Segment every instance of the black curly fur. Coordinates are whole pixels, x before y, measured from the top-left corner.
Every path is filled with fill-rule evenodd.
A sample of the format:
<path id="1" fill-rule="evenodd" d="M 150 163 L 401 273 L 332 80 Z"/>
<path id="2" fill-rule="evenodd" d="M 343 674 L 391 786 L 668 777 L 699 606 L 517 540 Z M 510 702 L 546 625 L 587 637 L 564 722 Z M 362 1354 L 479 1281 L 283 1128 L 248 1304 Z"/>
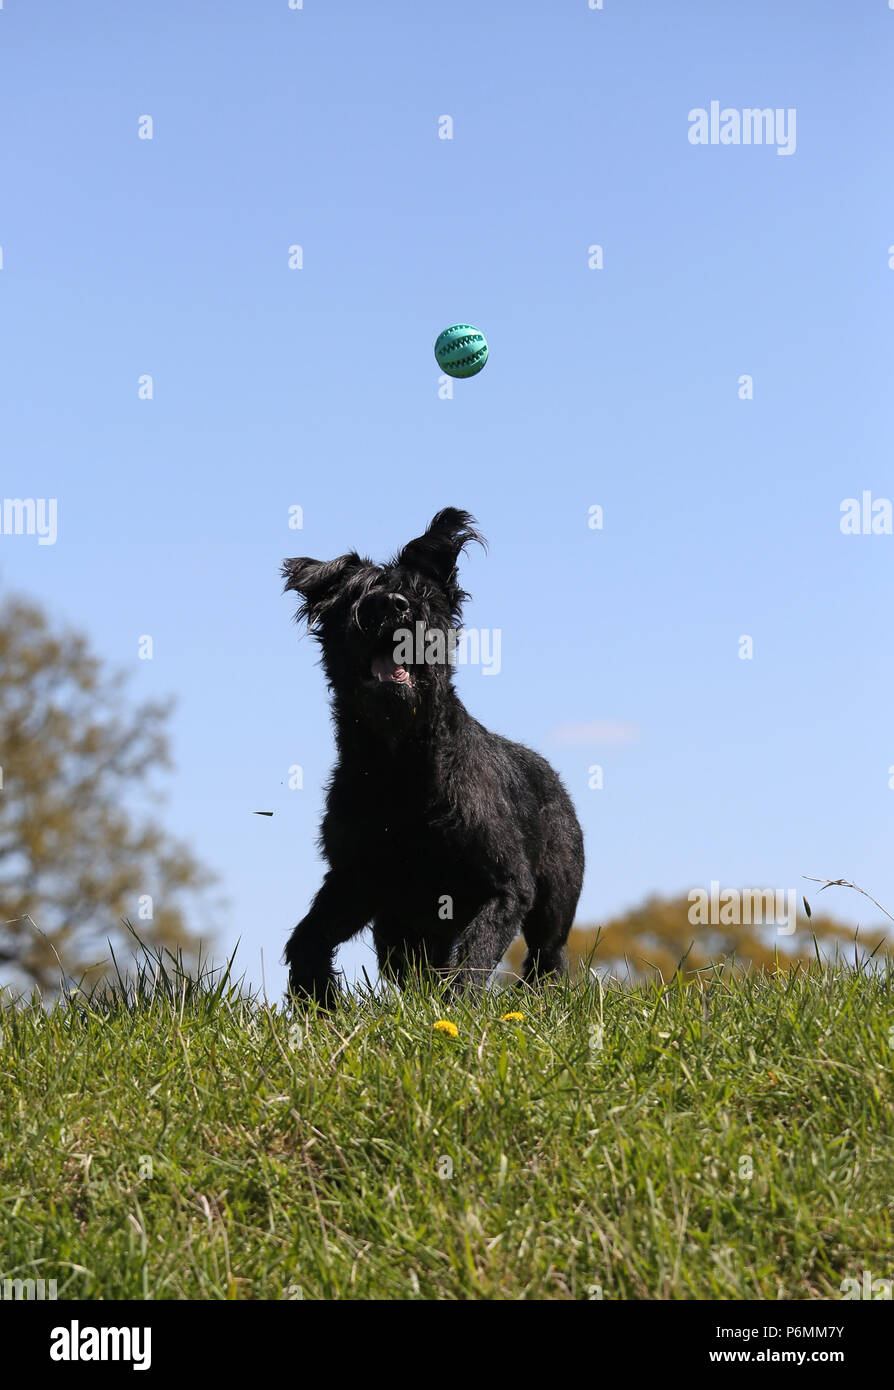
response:
<path id="1" fill-rule="evenodd" d="M 488 731 L 467 713 L 453 686 L 450 660 L 401 663 L 406 676 L 380 680 L 372 666 L 394 656 L 396 631 L 403 629 L 458 633 L 466 594 L 458 585 L 457 559 L 470 542 L 484 543 L 469 513 L 451 507 L 437 513 L 426 531 L 383 567 L 352 552 L 328 563 L 302 557 L 283 562 L 284 586 L 302 597 L 298 612 L 319 642 L 332 700 L 338 759 L 330 783 L 319 845 L 330 867 L 307 915 L 292 932 L 285 953 L 292 993 L 331 1003 L 338 990 L 333 965 L 336 948 L 370 924 L 381 970 L 400 983 L 410 969 L 426 965 L 484 986 L 514 936 L 521 931 L 528 945 L 524 979 L 562 970 L 565 944 L 580 893 L 584 860 L 582 834 L 571 802 L 556 772 L 537 753 Z"/>

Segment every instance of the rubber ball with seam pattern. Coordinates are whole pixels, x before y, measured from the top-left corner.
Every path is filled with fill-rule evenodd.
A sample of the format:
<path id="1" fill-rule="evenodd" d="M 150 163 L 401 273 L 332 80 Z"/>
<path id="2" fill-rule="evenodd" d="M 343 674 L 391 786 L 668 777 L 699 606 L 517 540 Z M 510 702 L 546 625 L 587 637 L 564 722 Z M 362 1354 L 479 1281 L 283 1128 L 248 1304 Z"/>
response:
<path id="1" fill-rule="evenodd" d="M 439 365 L 446 374 L 459 379 L 471 377 L 479 373 L 487 361 L 489 349 L 483 334 L 471 325 L 460 323 L 445 329 L 437 338 L 434 351 Z"/>

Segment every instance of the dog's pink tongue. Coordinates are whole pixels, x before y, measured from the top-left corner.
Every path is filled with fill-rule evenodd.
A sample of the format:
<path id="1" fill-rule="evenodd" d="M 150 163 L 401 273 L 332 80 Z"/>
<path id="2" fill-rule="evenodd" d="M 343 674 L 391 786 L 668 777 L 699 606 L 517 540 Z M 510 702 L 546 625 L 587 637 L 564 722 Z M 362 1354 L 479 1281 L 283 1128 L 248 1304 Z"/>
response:
<path id="1" fill-rule="evenodd" d="M 378 656 L 373 659 L 372 666 L 372 674 L 380 681 L 405 682 L 410 678 L 404 666 L 398 666 L 389 656 Z"/>

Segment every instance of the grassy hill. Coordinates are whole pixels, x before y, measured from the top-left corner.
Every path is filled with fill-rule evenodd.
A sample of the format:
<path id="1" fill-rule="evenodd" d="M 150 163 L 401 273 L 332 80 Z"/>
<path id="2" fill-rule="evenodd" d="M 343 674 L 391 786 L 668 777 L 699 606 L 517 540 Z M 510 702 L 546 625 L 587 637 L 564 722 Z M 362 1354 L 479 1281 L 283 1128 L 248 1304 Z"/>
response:
<path id="1" fill-rule="evenodd" d="M 533 993 L 516 989 L 469 1004 L 450 1002 L 431 985 L 347 1003 L 334 1015 L 292 1015 L 245 995 L 221 978 L 144 968 L 136 985 L 42 1008 L 38 1003 L 0 1011 L 0 1278 L 56 1278 L 59 1297 L 247 1299 L 839 1298 L 842 1278 L 891 1274 L 894 1112 L 892 974 L 816 966 L 789 974 L 711 977 L 626 988 L 592 979 Z M 457 1036 L 433 1027 L 438 1020 L 453 1021 Z"/>

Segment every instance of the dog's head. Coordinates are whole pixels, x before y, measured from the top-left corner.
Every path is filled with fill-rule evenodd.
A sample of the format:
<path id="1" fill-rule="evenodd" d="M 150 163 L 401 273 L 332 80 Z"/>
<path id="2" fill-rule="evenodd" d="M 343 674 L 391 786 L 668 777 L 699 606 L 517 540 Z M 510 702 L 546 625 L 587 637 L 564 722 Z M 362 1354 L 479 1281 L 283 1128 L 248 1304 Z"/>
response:
<path id="1" fill-rule="evenodd" d="M 457 565 L 460 553 L 472 540 L 484 544 L 469 513 L 448 507 L 435 516 L 424 534 L 409 542 L 391 561 L 381 566 L 353 552 L 327 562 L 304 557 L 286 560 L 281 568 L 286 588 L 302 596 L 297 615 L 320 642 L 324 669 L 337 701 L 365 722 L 399 730 L 404 718 L 433 711 L 452 678 L 454 653 L 466 593 L 459 587 Z"/>

